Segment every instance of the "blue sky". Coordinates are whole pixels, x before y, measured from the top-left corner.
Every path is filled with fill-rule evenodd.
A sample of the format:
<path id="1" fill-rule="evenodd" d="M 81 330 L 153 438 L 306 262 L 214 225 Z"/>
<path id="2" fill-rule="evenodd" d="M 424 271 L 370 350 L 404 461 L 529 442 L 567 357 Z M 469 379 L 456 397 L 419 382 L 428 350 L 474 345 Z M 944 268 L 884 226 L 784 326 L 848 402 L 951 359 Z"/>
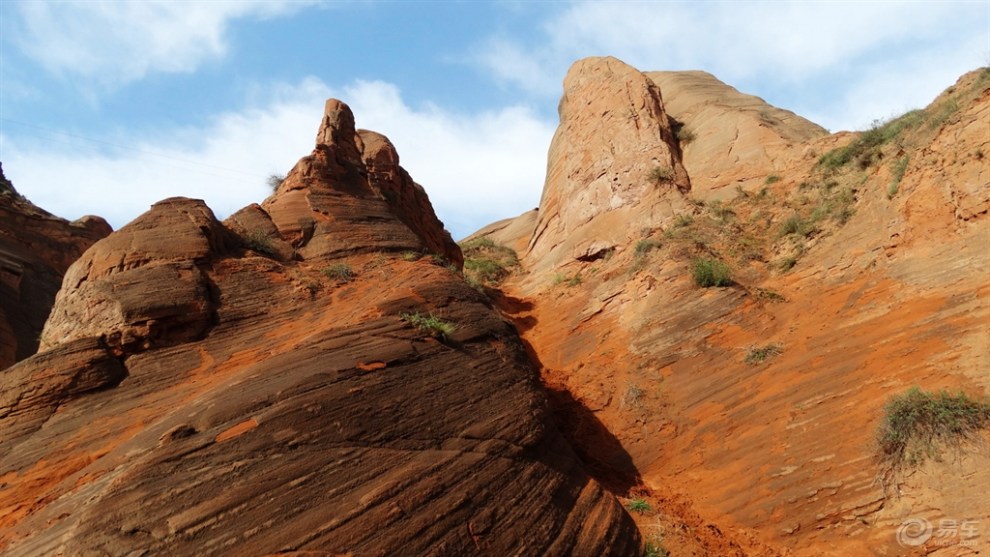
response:
<path id="1" fill-rule="evenodd" d="M 562 77 L 573 60 L 591 55 L 613 55 L 643 70 L 704 69 L 737 88 L 794 111 L 834 131 L 867 127 L 871 121 L 925 105 L 964 72 L 990 63 L 990 0 L 898 2 L 405 2 L 215 1 L 209 2 L 0 2 L 0 160 L 18 190 L 37 204 L 67 219 L 97 213 L 119 228 L 161 198 L 180 195 L 205 199 L 221 218 L 268 195 L 264 180 L 270 173 L 283 173 L 311 150 L 324 99 L 334 95 L 352 106 L 359 126 L 384 133 L 397 145 L 404 166 L 427 190 L 440 217 L 457 239 L 492 221 L 521 213 L 538 205 Z"/>

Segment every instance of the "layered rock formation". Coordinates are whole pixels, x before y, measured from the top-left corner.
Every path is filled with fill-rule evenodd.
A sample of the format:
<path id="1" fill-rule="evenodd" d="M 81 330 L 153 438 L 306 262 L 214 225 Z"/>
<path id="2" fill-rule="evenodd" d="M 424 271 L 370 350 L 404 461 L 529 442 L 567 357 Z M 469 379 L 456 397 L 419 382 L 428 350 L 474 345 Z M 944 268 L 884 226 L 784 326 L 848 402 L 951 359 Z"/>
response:
<path id="1" fill-rule="evenodd" d="M 431 211 L 425 195 L 399 166 L 393 147 L 381 135 L 355 131 L 349 108 L 330 100 L 313 154 L 298 163 L 274 196 L 219 223 L 202 201 L 170 198 L 92 247 L 69 271 L 45 331 L 44 351 L 4 371 L 0 396 L 0 553 L 12 556 L 59 555 L 633 555 L 641 549 L 638 531 L 616 500 L 589 476 L 553 423 L 534 371 L 515 332 L 451 266 L 405 252 L 433 252 L 458 265 L 461 255 Z"/>
<path id="2" fill-rule="evenodd" d="M 586 59 L 573 64 L 564 81 L 564 93 L 559 106 L 560 123 L 550 146 L 546 180 L 535 227 L 526 253 L 536 269 L 550 268 L 572 258 L 595 259 L 629 239 L 629 222 L 641 228 L 654 226 L 686 207 L 681 194 L 692 186 L 681 160 L 681 153 L 657 86 L 640 72 L 616 59 L 609 57 Z"/>
<path id="3" fill-rule="evenodd" d="M 399 156 L 388 139 L 374 132 L 355 130 L 353 117 L 345 104 L 331 98 L 327 103 L 313 153 L 299 161 L 279 187 L 279 194 L 266 201 L 263 206 L 282 239 L 290 241 L 300 256 L 309 260 L 380 250 L 395 252 L 412 250 L 433 253 L 458 266 L 463 262 L 460 250 L 438 220 L 424 191 L 399 165 Z M 319 188 L 311 187 L 314 183 L 323 185 Z"/>
<path id="4" fill-rule="evenodd" d="M 35 353 L 39 345 L 42 328 L 49 314 L 66 270 L 88 247 L 111 232 L 110 226 L 101 218 L 89 216 L 72 222 L 56 217 L 37 207 L 18 194 L 0 167 L 0 370 Z"/>
<path id="5" fill-rule="evenodd" d="M 869 133 L 822 136 L 820 129 L 694 72 L 647 74 L 659 85 L 664 111 L 696 136 L 682 151 L 691 186 L 684 202 L 659 219 L 654 196 L 609 198 L 590 176 L 634 176 L 642 173 L 643 158 L 610 156 L 613 151 L 633 154 L 642 138 L 636 125 L 601 133 L 613 115 L 601 106 L 628 102 L 627 90 L 642 90 L 643 76 L 626 70 L 619 82 L 614 60 L 592 58 L 575 64 L 565 81 L 564 107 L 536 224 L 529 213 L 481 231 L 505 245 L 529 244 L 521 254 L 523 270 L 503 284 L 503 309 L 511 314 L 538 363 L 562 428 L 598 478 L 629 497 L 644 497 L 655 509 L 639 521 L 644 533 L 678 553 L 702 555 L 814 555 L 977 554 L 968 546 L 899 546 L 895 533 L 905 518 L 984 521 L 990 513 L 986 500 L 971 495 L 990 491 L 990 451 L 978 443 L 947 450 L 941 462 L 925 462 L 913 473 L 891 477 L 878 459 L 874 436 L 889 398 L 915 385 L 930 390 L 961 390 L 978 399 L 990 390 L 989 290 L 990 262 L 990 168 L 984 154 L 989 152 L 990 74 L 986 69 L 966 75 L 929 107 Z M 735 282 L 724 288 L 700 288 L 691 275 L 697 261 L 723 261 Z M 611 234 L 594 223 L 616 207 L 629 218 Z M 554 253 L 559 247 L 592 245 L 608 237 L 608 254 L 590 258 L 580 249 Z M 558 159 L 562 137 L 598 137 L 573 143 L 564 162 Z M 579 96 L 573 82 L 577 75 L 590 77 L 578 80 L 589 97 Z M 658 148 L 651 133 L 643 152 Z"/>
<path id="6" fill-rule="evenodd" d="M 677 122 L 685 167 L 690 175 L 693 195 L 702 199 L 723 199 L 735 195 L 735 186 L 747 189 L 760 187 L 767 176 L 792 164 L 792 160 L 806 155 L 804 148 L 808 143 L 827 134 L 825 129 L 791 112 L 770 105 L 758 97 L 741 93 L 706 72 L 695 71 L 644 73 L 664 93 L 666 113 Z"/>

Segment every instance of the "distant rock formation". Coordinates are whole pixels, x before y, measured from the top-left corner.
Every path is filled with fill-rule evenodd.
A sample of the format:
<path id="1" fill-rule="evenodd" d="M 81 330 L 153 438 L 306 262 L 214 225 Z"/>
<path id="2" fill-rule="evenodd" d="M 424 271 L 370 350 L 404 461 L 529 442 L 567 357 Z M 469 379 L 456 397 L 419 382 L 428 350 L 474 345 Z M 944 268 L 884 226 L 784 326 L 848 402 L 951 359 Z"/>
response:
<path id="1" fill-rule="evenodd" d="M 535 372 L 514 329 L 450 265 L 460 265 L 460 252 L 433 214 L 425 194 L 400 167 L 392 145 L 382 135 L 354 131 L 350 109 L 330 99 L 313 154 L 301 160 L 272 197 L 219 222 L 200 200 L 169 198 L 90 248 L 69 270 L 46 329 L 42 352 L 3 371 L 0 391 L 0 553 L 13 557 L 48 555 L 487 555 L 626 556 L 640 552 L 640 534 L 618 501 L 590 477 L 553 422 Z"/>
<path id="2" fill-rule="evenodd" d="M 591 258 L 629 239 L 629 223 L 639 227 L 655 226 L 686 207 L 682 193 L 691 189 L 691 182 L 682 162 L 682 156 L 658 87 L 639 71 L 612 57 L 582 59 L 571 67 L 564 80 L 564 91 L 559 107 L 560 123 L 550 146 L 546 179 L 535 228 L 527 251 L 534 268 L 548 268 L 578 257 Z"/>
<path id="3" fill-rule="evenodd" d="M 102 218 L 88 216 L 72 222 L 56 217 L 37 207 L 21 196 L 4 174 L 0 166 L 0 370 L 34 354 L 38 348 L 43 326 L 49 314 L 67 269 L 88 247 L 111 232 L 110 226 Z"/>

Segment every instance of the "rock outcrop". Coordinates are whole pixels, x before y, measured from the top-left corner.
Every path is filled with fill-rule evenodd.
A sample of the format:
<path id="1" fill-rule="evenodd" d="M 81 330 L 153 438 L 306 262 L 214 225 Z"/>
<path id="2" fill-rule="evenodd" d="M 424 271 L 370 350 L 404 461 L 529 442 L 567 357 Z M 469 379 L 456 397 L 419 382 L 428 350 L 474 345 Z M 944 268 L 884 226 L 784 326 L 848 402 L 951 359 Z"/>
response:
<path id="1" fill-rule="evenodd" d="M 917 473 L 891 476 L 878 457 L 875 436 L 888 400 L 916 385 L 927 390 L 964 391 L 977 400 L 990 391 L 990 305 L 986 304 L 990 271 L 990 133 L 990 69 L 967 74 L 930 106 L 869 132 L 826 136 L 815 126 L 694 72 L 651 73 L 668 113 L 696 135 L 682 152 L 692 189 L 672 216 L 659 219 L 630 210 L 614 227 L 630 239 L 599 228 L 596 219 L 629 205 L 604 195 L 592 176 L 634 176 L 642 173 L 642 157 L 615 158 L 597 137 L 616 114 L 601 107 L 627 102 L 627 89 L 642 90 L 638 72 L 609 73 L 612 99 L 576 97 L 574 75 L 597 75 L 620 66 L 610 60 L 592 59 L 577 63 L 566 81 L 561 122 L 549 160 L 549 174 L 535 225 L 529 213 L 478 232 L 506 245 L 518 245 L 533 233 L 518 272 L 502 284 L 501 307 L 512 316 L 540 368 L 561 428 L 598 480 L 650 503 L 656 511 L 639 521 L 645 536 L 659 536 L 676 555 L 835 555 L 972 554 L 986 546 L 985 536 L 934 540 L 918 548 L 899 546 L 896 532 L 905 519 L 983 521 L 990 513 L 987 500 L 971 497 L 990 490 L 988 432 L 918 466 Z M 701 288 L 692 275 L 699 264 L 723 263 L 732 275 L 729 287 Z M 585 257 L 580 249 L 555 256 L 560 247 L 593 245 L 609 237 L 607 257 Z M 563 137 L 587 138 L 571 144 L 564 161 L 559 152 Z M 637 152 L 632 133 L 621 152 Z M 652 133 L 642 148 L 658 149 Z M 648 195 L 628 203 L 651 204 Z"/>
<path id="2" fill-rule="evenodd" d="M 638 532 L 618 501 L 588 474 L 554 424 L 538 380 L 515 331 L 452 267 L 404 251 L 432 251 L 457 264 L 459 253 L 433 214 L 403 214 L 429 208 L 425 193 L 402 171 L 387 139 L 369 132 L 354 133 L 352 116 L 345 104 L 330 100 L 314 153 L 299 162 L 274 196 L 219 223 L 202 201 L 170 198 L 95 245 L 71 267 L 46 330 L 45 350 L 5 371 L 0 390 L 0 552 L 7 556 L 102 555 L 632 555 L 641 550 Z"/>
<path id="3" fill-rule="evenodd" d="M 39 345 L 41 333 L 67 269 L 88 247 L 111 232 L 110 226 L 102 218 L 89 216 L 70 222 L 47 213 L 19 195 L 0 168 L 0 370 L 35 353 Z"/>
<path id="4" fill-rule="evenodd" d="M 629 240 L 629 222 L 641 227 L 657 226 L 686 207 L 682 193 L 691 189 L 690 179 L 682 163 L 680 149 L 664 107 L 659 88 L 642 73 L 613 57 L 584 59 L 572 65 L 564 81 L 564 93 L 559 105 L 560 123 L 550 146 L 546 179 L 536 224 L 527 252 L 534 269 L 549 269 L 577 258 L 594 258 Z"/>
<path id="5" fill-rule="evenodd" d="M 281 238 L 290 241 L 302 259 L 312 260 L 378 250 L 391 252 L 418 251 L 436 254 L 459 267 L 463 260 L 460 250 L 437 218 L 423 189 L 400 167 L 398 154 L 387 138 L 373 132 L 357 131 L 349 108 L 339 101 L 332 99 L 327 102 L 313 153 L 299 161 L 286 177 L 275 196 L 261 206 L 270 216 Z"/>
<path id="6" fill-rule="evenodd" d="M 663 92 L 667 114 L 675 120 L 683 154 L 683 163 L 691 177 L 693 196 L 703 199 L 726 199 L 736 195 L 735 188 L 758 189 L 764 185 L 766 178 L 789 166 L 793 160 L 806 157 L 805 148 L 809 142 L 828 135 L 825 129 L 789 111 L 774 107 L 758 97 L 741 93 L 708 73 L 699 71 L 679 71 L 675 72 L 649 72 L 645 74 Z"/>

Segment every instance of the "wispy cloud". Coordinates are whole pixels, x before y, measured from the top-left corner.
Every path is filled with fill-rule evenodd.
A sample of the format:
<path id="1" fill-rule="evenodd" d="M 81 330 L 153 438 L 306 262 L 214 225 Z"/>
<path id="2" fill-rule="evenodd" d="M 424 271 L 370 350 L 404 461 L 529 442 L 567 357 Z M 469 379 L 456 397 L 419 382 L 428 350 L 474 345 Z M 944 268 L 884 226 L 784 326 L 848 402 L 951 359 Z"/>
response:
<path id="1" fill-rule="evenodd" d="M 815 97 L 815 104 L 809 108 L 832 129 L 864 124 L 900 104 L 923 105 L 961 73 L 986 63 L 990 52 L 990 16 L 986 2 L 959 1 L 882 2 L 579 2 L 544 20 L 542 35 L 507 37 L 503 34 L 479 41 L 476 60 L 499 80 L 529 92 L 543 94 L 547 80 L 559 82 L 569 64 L 578 58 L 594 55 L 614 55 L 643 70 L 703 69 L 748 92 L 775 98 Z M 848 118 L 847 92 L 864 93 L 863 100 L 881 112 L 865 120 Z M 916 65 L 919 60 L 928 61 L 937 52 L 941 63 Z M 877 79 L 875 73 L 892 76 L 900 73 L 903 79 Z"/>
<path id="2" fill-rule="evenodd" d="M 267 18 L 289 14 L 312 4 L 308 1 L 269 0 L 249 2 L 244 1 L 184 2 L 146 0 L 124 1 L 97 1 L 47 2 L 25 1 L 16 6 L 21 25 L 15 27 L 14 43 L 28 56 L 52 74 L 103 87 L 113 87 L 137 80 L 154 73 L 191 72 L 205 61 L 224 56 L 227 50 L 225 35 L 229 22 L 239 18 Z"/>
<path id="3" fill-rule="evenodd" d="M 178 195 L 204 199 L 222 217 L 269 195 L 264 179 L 272 172 L 285 172 L 312 148 L 324 100 L 332 95 L 349 103 L 355 113 L 358 126 L 386 134 L 397 147 L 404 167 L 425 187 L 438 214 L 458 238 L 490 222 L 526 211 L 538 204 L 547 159 L 542 146 L 548 146 L 554 125 L 541 121 L 526 108 L 515 106 L 472 114 L 458 114 L 434 106 L 410 107 L 402 98 L 399 89 L 390 83 L 360 81 L 336 89 L 313 77 L 295 84 L 275 84 L 267 89 L 266 99 L 256 106 L 221 114 L 199 127 L 158 130 L 152 139 L 117 137 L 107 141 L 69 135 L 53 130 L 33 130 L 39 140 L 5 137 L 4 169 L 19 191 L 41 207 L 68 218 L 98 213 L 118 228 L 162 198 Z"/>

